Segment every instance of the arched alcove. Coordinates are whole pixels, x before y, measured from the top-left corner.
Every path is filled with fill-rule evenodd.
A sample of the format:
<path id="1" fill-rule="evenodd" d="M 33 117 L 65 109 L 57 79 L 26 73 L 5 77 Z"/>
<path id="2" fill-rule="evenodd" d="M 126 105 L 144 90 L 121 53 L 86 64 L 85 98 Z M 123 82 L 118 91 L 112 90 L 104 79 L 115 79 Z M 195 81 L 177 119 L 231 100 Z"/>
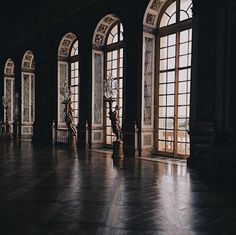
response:
<path id="1" fill-rule="evenodd" d="M 22 138 L 31 138 L 33 134 L 33 125 L 35 117 L 35 67 L 34 56 L 32 52 L 33 51 L 27 50 L 29 51 L 26 51 L 22 59 L 21 70 L 21 119 L 21 134 Z"/>
<path id="2" fill-rule="evenodd" d="M 74 121 L 74 125 L 77 125 L 79 120 L 79 43 L 76 35 L 70 32 L 64 35 L 60 42 L 58 49 L 58 83 L 57 81 L 58 87 L 58 101 L 57 108 L 58 112 L 57 119 L 57 142 L 67 143 L 68 139 L 68 129 L 65 122 L 64 104 L 62 103 L 65 98 L 66 92 L 69 91 L 71 96 L 71 106 L 74 112 L 73 113 Z"/>
<path id="3" fill-rule="evenodd" d="M 14 63 L 12 59 L 10 57 L 6 62 L 4 68 L 4 96 L 7 103 L 7 107 L 8 107 L 7 111 L 7 115 L 4 109 L 4 123 L 6 120 L 6 116 L 10 125 L 10 130 L 11 134 L 13 131 L 14 113 L 14 109 L 15 99 L 14 101 L 15 93 L 15 84 Z"/>
<path id="4" fill-rule="evenodd" d="M 123 50 L 124 46 L 123 39 L 123 26 L 121 20 L 115 14 L 110 14 L 103 17 L 98 23 L 94 32 L 92 44 L 93 48 L 92 57 L 93 72 L 92 77 L 92 128 L 91 141 L 93 145 L 111 146 L 112 142 L 114 139 L 114 135 L 112 131 L 111 123 L 109 117 L 109 105 L 104 99 L 104 90 L 107 80 L 111 79 L 110 90 L 114 95 L 114 101 L 112 105 L 113 110 L 116 105 L 119 107 L 119 115 L 120 125 L 122 125 L 123 105 L 123 66 L 124 68 L 123 59 Z"/>

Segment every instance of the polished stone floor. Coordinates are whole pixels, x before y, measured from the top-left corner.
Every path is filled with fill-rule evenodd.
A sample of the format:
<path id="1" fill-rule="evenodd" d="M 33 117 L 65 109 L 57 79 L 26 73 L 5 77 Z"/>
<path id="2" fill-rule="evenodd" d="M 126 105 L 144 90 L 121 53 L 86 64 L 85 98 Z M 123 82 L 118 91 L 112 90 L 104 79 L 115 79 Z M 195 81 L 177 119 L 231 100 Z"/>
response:
<path id="1" fill-rule="evenodd" d="M 0 141 L 0 234 L 26 235 L 40 234 L 44 235 L 51 234 L 105 234 L 119 235 L 124 234 L 134 235 L 153 234 L 169 235 L 213 234 L 236 234 L 236 213 L 229 199 L 223 200 L 222 192 L 216 193 L 212 191 L 202 182 L 194 171 L 188 169 L 185 162 L 171 161 L 149 161 L 137 159 L 133 160 L 113 161 L 109 153 L 91 151 L 83 152 L 73 156 L 64 149 L 36 146 L 32 146 L 30 142 L 22 141 L 18 143 L 4 143 Z"/>

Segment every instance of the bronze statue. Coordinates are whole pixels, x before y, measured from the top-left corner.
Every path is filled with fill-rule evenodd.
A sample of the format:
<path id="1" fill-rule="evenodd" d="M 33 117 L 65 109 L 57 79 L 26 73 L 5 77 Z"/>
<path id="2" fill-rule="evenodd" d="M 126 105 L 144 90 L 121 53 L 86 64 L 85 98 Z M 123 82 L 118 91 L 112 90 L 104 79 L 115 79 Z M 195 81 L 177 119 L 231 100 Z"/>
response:
<path id="1" fill-rule="evenodd" d="M 109 102 L 109 119 L 111 120 L 112 130 L 116 137 L 116 141 L 119 142 L 123 140 L 123 136 L 122 131 L 120 126 L 119 117 L 119 106 L 118 108 L 117 104 L 112 112 L 112 102 L 111 100 L 107 102 Z"/>
<path id="2" fill-rule="evenodd" d="M 69 98 L 68 100 L 65 100 L 61 103 L 65 104 L 64 113 L 65 111 L 65 121 L 67 126 L 69 130 L 72 134 L 73 136 L 77 138 L 77 132 L 76 128 L 73 123 L 73 113 L 74 111 L 72 107 L 71 108 L 71 103 L 72 103 Z"/>

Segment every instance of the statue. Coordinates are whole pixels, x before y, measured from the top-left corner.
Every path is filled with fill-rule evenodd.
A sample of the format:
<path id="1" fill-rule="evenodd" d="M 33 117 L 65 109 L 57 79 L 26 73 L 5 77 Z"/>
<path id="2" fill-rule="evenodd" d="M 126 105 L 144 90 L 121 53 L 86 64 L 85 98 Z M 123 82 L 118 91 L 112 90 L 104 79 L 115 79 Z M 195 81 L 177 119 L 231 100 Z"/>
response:
<path id="1" fill-rule="evenodd" d="M 65 104 L 64 112 L 65 114 L 65 121 L 67 126 L 69 130 L 76 139 L 77 137 L 77 132 L 76 128 L 73 123 L 73 113 L 74 111 L 72 107 L 71 108 L 71 103 L 72 103 L 70 99 L 66 99 L 68 100 L 65 100 L 61 103 Z"/>
<path id="2" fill-rule="evenodd" d="M 116 139 L 113 143 L 113 151 L 112 158 L 120 158 L 124 156 L 123 151 L 123 134 L 120 126 L 119 117 L 119 107 L 120 106 L 116 105 L 113 111 L 112 108 L 112 103 L 117 100 L 117 93 L 118 87 L 117 83 L 112 77 L 111 73 L 109 73 L 107 78 L 104 82 L 104 93 L 105 101 L 108 102 L 109 106 L 109 118 L 111 121 L 112 130 L 116 137 Z"/>
<path id="3" fill-rule="evenodd" d="M 68 139 L 69 144 L 73 151 L 76 151 L 77 134 L 77 130 L 73 122 L 74 117 L 73 116 L 74 109 L 71 107 L 71 93 L 69 89 L 68 84 L 65 82 L 63 87 L 61 89 L 61 93 L 63 96 L 63 100 L 62 104 L 66 105 L 65 106 L 64 110 L 65 116 L 65 121 L 67 126 L 69 130 L 69 141 Z"/>
<path id="4" fill-rule="evenodd" d="M 119 116 L 119 106 L 118 108 L 117 104 L 112 112 L 112 101 L 110 100 L 108 100 L 109 104 L 109 119 L 111 120 L 112 130 L 116 137 L 116 141 L 119 142 L 123 140 L 123 136 L 122 131 L 120 127 Z"/>
<path id="5" fill-rule="evenodd" d="M 4 128 L 3 134 L 9 136 L 10 136 L 11 126 L 9 122 L 8 111 L 9 107 L 8 105 L 8 101 L 6 97 L 4 95 L 2 98 L 2 104 L 4 108 L 5 112 L 5 123 L 3 124 Z"/>

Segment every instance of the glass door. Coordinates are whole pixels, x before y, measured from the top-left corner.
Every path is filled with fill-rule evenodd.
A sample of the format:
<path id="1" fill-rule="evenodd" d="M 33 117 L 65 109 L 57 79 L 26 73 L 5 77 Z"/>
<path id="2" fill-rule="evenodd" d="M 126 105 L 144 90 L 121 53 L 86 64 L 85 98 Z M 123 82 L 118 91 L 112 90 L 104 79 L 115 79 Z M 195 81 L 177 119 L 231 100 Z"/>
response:
<path id="1" fill-rule="evenodd" d="M 157 123 L 158 135 L 157 147 L 159 152 L 175 157 L 187 157 L 189 154 L 189 118 L 190 96 L 191 57 L 191 29 L 186 30 L 170 34 L 166 36 L 160 37 L 160 55 L 158 87 L 158 119 Z"/>

